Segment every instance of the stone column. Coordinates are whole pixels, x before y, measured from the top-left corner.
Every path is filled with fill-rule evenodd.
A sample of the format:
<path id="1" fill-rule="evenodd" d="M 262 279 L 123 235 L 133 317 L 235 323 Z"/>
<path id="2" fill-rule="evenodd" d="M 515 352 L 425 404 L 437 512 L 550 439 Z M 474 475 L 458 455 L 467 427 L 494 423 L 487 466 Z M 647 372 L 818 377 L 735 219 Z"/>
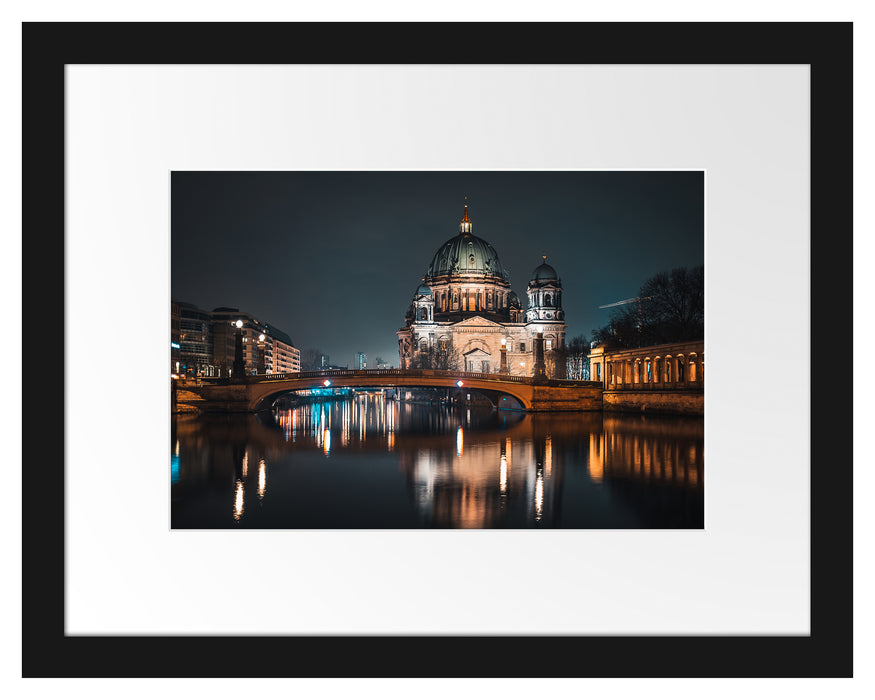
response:
<path id="1" fill-rule="evenodd" d="M 543 332 L 538 332 L 534 340 L 534 355 L 533 376 L 535 379 L 546 380 L 546 368 L 544 360 L 544 343 Z"/>
<path id="2" fill-rule="evenodd" d="M 502 339 L 501 343 L 500 354 L 500 367 L 499 374 L 508 374 L 507 355 L 507 349 L 506 340 Z"/>

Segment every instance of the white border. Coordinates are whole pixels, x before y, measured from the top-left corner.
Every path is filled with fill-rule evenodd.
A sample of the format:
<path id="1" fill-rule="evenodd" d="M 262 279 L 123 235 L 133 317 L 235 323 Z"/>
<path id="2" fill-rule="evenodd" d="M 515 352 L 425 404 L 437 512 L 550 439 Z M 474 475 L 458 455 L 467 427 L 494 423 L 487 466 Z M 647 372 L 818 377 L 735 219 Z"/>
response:
<path id="1" fill-rule="evenodd" d="M 808 627 L 808 73 L 799 66 L 422 66 L 75 66 L 68 68 L 67 393 L 67 631 L 72 634 L 496 633 L 523 634 L 807 633 Z M 166 444 L 149 436 L 166 434 L 166 386 L 152 378 L 164 375 L 167 325 L 166 172 L 171 169 L 579 169 L 708 168 L 707 532 L 630 531 L 486 532 L 400 531 L 316 532 L 171 532 L 167 529 Z M 95 331 L 108 333 L 142 374 L 130 376 L 123 393 L 139 398 L 117 413 L 106 412 L 108 398 L 119 393 L 117 381 L 92 373 Z M 739 372 L 737 352 L 752 345 L 758 358 L 781 358 L 784 371 L 763 384 L 756 372 Z M 459 85 L 466 85 L 465 110 L 458 110 Z"/>

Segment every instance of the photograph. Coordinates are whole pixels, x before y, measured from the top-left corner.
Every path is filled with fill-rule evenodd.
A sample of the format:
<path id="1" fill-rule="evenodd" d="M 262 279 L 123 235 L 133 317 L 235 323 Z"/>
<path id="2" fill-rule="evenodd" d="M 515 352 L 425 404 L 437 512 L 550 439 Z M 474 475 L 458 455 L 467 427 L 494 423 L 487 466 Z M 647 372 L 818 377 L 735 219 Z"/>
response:
<path id="1" fill-rule="evenodd" d="M 470 171 L 173 171 L 171 178 L 170 467 L 171 528 L 181 529 L 240 528 L 287 529 L 543 528 L 704 529 L 704 387 L 705 381 L 704 170 L 474 170 Z"/>

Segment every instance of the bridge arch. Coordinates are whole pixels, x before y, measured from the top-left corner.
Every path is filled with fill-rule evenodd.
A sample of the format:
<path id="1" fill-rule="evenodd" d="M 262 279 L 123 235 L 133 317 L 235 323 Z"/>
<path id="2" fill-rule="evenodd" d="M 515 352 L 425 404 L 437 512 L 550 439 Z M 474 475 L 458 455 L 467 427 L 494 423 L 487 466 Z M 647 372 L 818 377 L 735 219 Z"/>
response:
<path id="1" fill-rule="evenodd" d="M 497 408 L 513 410 L 530 410 L 532 406 L 533 388 L 530 378 L 480 373 L 433 370 L 332 370 L 323 372 L 289 373 L 281 378 L 252 381 L 245 384 L 247 409 L 252 412 L 266 410 L 281 395 L 299 390 L 323 387 L 324 380 L 329 379 L 331 387 L 366 388 L 446 388 L 455 389 L 459 380 L 463 382 L 462 390 L 476 391 L 487 396 Z"/>

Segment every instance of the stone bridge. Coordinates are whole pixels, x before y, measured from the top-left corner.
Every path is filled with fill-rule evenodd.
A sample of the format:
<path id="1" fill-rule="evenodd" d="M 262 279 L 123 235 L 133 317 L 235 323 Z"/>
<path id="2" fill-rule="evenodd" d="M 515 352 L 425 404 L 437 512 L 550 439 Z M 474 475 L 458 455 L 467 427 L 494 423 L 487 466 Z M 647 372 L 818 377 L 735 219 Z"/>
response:
<path id="1" fill-rule="evenodd" d="M 270 409 L 274 401 L 283 394 L 300 390 L 348 387 L 353 388 L 448 388 L 479 393 L 489 398 L 496 407 L 534 412 L 543 411 L 601 411 L 603 388 L 599 382 L 537 379 L 510 375 L 432 370 L 377 369 L 373 370 L 332 370 L 249 376 L 242 382 L 226 379 L 206 378 L 179 382 L 175 398 L 186 404 L 186 396 L 203 412 L 256 412 Z"/>

